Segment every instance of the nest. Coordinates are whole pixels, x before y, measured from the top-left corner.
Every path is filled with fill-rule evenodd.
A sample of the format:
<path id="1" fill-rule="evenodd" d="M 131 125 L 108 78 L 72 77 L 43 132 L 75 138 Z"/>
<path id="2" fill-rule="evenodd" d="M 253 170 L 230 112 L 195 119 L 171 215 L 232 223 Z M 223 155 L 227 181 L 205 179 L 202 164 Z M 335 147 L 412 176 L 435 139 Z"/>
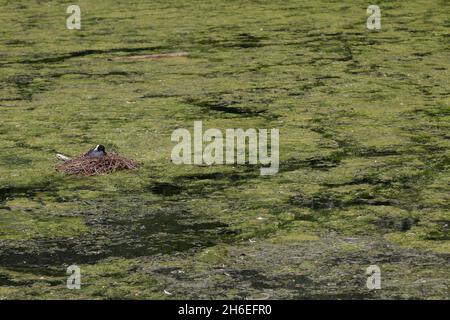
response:
<path id="1" fill-rule="evenodd" d="M 133 170 L 137 169 L 138 165 L 136 162 L 114 153 L 108 153 L 107 155 L 97 158 L 87 157 L 84 155 L 61 162 L 56 165 L 56 170 L 69 175 L 92 176 L 92 175 L 105 174 L 123 170 Z"/>

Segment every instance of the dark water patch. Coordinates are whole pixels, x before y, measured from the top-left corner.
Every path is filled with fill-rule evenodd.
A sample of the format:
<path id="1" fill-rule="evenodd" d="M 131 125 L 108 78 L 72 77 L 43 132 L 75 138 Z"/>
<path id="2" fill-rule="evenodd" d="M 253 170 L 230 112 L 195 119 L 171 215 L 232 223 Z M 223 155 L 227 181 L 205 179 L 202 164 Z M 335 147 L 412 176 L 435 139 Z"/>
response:
<path id="1" fill-rule="evenodd" d="M 207 111 L 210 110 L 228 114 L 238 115 L 240 116 L 249 117 L 258 116 L 267 112 L 267 110 L 249 109 L 251 108 L 244 107 L 232 106 L 237 102 L 233 101 L 223 101 L 207 100 L 185 99 L 184 102 L 190 105 L 196 106 L 201 108 Z"/>
<path id="2" fill-rule="evenodd" d="M 327 169 L 335 167 L 340 164 L 341 159 L 338 158 L 340 157 L 326 157 L 322 158 L 318 158 L 312 159 L 307 160 L 307 164 L 309 168 L 310 167 L 314 169 Z"/>
<path id="3" fill-rule="evenodd" d="M 200 173 L 181 175 L 175 178 L 174 181 L 178 181 L 182 187 L 184 195 L 191 197 L 203 197 L 219 193 L 229 188 L 234 187 L 248 183 L 250 179 L 261 177 L 258 166 L 240 166 L 239 172 L 231 172 L 223 173 L 219 172 L 209 173 Z"/>
<path id="4" fill-rule="evenodd" d="M 302 221 L 317 222 L 320 220 L 321 216 L 316 214 L 298 213 L 296 213 L 295 216 L 295 220 Z M 286 225 L 289 223 L 288 221 Z"/>
<path id="5" fill-rule="evenodd" d="M 15 144 L 15 148 L 20 148 L 33 150 L 37 151 L 41 151 L 46 153 L 50 152 L 52 153 L 56 153 L 57 151 L 57 150 L 51 147 L 47 146 L 42 146 L 32 145 L 22 140 L 16 140 Z"/>
<path id="6" fill-rule="evenodd" d="M 55 266 L 75 264 L 94 263 L 105 258 L 114 257 L 133 258 L 143 256 L 150 256 L 162 253 L 167 254 L 184 251 L 195 250 L 217 244 L 231 242 L 235 235 L 226 224 L 220 222 L 194 215 L 190 212 L 177 206 L 173 206 L 155 210 L 140 206 L 134 208 L 121 208 L 117 203 L 115 208 L 110 208 L 104 212 L 99 211 L 96 215 L 86 215 L 90 231 L 81 237 L 71 238 L 46 239 L 40 238 L 27 241 L 3 241 L 0 245 L 0 265 L 5 267 L 40 268 L 47 266 Z M 130 210 L 136 214 L 130 216 L 126 210 Z"/>
<path id="7" fill-rule="evenodd" d="M 438 231 L 433 231 L 423 238 L 426 240 L 441 241 L 449 241 L 450 239 L 450 232 L 448 232 L 444 234 Z"/>
<path id="8" fill-rule="evenodd" d="M 224 39 L 213 39 L 211 38 L 203 39 L 197 42 L 198 44 L 203 45 L 209 46 L 215 48 L 221 47 L 224 48 L 255 48 L 262 47 L 265 45 L 260 41 L 264 38 L 253 35 L 249 33 L 238 33 L 234 38 Z"/>
<path id="9" fill-rule="evenodd" d="M 332 156 L 338 157 L 341 159 L 346 156 L 348 156 L 348 150 L 353 150 L 350 148 L 354 148 L 355 143 L 347 138 L 346 139 L 340 138 L 338 134 L 328 128 L 328 120 L 319 118 L 319 119 L 312 119 L 313 126 L 307 127 L 308 129 L 321 135 L 321 137 L 325 139 L 334 141 L 340 149 L 334 152 Z M 345 117 L 352 117 L 356 115 L 350 112 L 344 112 L 338 115 Z M 333 120 L 335 125 L 339 121 Z"/>
<path id="10" fill-rule="evenodd" d="M 20 75 L 14 75 L 7 78 L 6 81 L 10 83 L 14 84 L 19 87 L 21 86 L 25 86 L 29 84 L 33 81 L 33 76 L 29 75 L 23 75 L 25 74 Z"/>
<path id="11" fill-rule="evenodd" d="M 58 274 L 58 276 L 65 277 L 60 280 L 42 279 L 36 280 L 38 279 L 28 280 L 19 280 L 15 279 L 8 275 L 0 274 L 0 286 L 19 287 L 29 287 L 37 283 L 44 283 L 50 286 L 56 286 L 61 285 L 66 283 L 66 274 Z M 44 269 L 40 269 L 34 270 L 29 268 L 23 269 L 17 268 L 19 269 L 10 268 L 6 268 L 16 272 L 18 271 L 26 273 L 31 273 L 35 274 L 39 276 L 54 276 L 54 274 L 50 274 Z"/>
<path id="12" fill-rule="evenodd" d="M 271 280 L 271 288 L 280 288 L 292 290 L 301 290 L 315 285 L 315 281 L 314 281 L 309 277 L 304 275 L 292 274 L 283 274 L 274 276 Z"/>
<path id="13" fill-rule="evenodd" d="M 30 75 L 26 74 L 28 75 L 17 75 L 11 76 L 6 79 L 6 82 L 10 83 L 16 87 L 22 100 L 31 101 L 33 95 L 33 91 L 31 87 L 32 81 L 33 83 L 34 76 Z"/>
<path id="14" fill-rule="evenodd" d="M 11 39 L 9 40 L 5 40 L 4 43 L 5 45 L 16 46 L 30 46 L 34 44 L 33 42 L 24 40 L 15 39 Z"/>
<path id="15" fill-rule="evenodd" d="M 10 271 L 22 273 L 30 273 L 34 275 L 40 276 L 53 277 L 65 277 L 67 276 L 66 271 L 66 269 L 50 267 L 46 268 L 31 268 L 27 266 L 11 266 L 6 268 Z"/>
<path id="16" fill-rule="evenodd" d="M 249 33 L 241 33 L 237 35 L 236 40 L 236 46 L 240 47 L 241 48 L 247 48 L 262 47 L 261 40 L 263 38 L 255 36 Z"/>
<path id="17" fill-rule="evenodd" d="M 257 173 L 254 172 L 254 168 L 247 168 L 247 170 L 242 172 L 220 172 L 200 173 L 181 175 L 177 177 L 177 180 L 189 181 L 196 180 L 227 180 L 231 182 L 245 180 L 252 178 L 257 177 Z"/>
<path id="18" fill-rule="evenodd" d="M 375 206 L 397 206 L 401 204 L 400 200 L 382 198 L 364 191 L 357 192 L 350 194 L 339 194 L 326 190 L 310 195 L 300 194 L 289 197 L 288 203 L 292 205 L 309 208 L 313 210 L 322 210 L 343 209 L 348 207 L 364 205 Z"/>
<path id="19" fill-rule="evenodd" d="M 419 136 L 414 136 L 410 138 L 411 141 L 418 145 L 427 152 L 431 154 L 444 153 L 447 149 L 446 147 L 437 145 L 433 140 L 434 139 L 430 136 L 426 136 L 423 135 Z M 444 133 L 442 137 L 444 139 L 449 139 L 445 135 Z M 428 128 L 424 128 L 425 131 Z"/>
<path id="20" fill-rule="evenodd" d="M 128 48 L 122 48 L 100 49 L 89 49 L 72 52 L 43 58 L 27 59 L 19 60 L 18 63 L 34 64 L 37 63 L 51 63 L 62 62 L 68 59 L 76 58 L 81 57 L 98 54 L 112 54 L 120 52 L 129 53 L 135 53 L 145 51 L 152 51 L 166 49 L 165 47 L 159 46 L 154 46 L 152 47 Z"/>
<path id="21" fill-rule="evenodd" d="M 24 100 L 23 98 L 0 98 L 0 101 L 19 101 Z"/>
<path id="22" fill-rule="evenodd" d="M 303 194 L 295 195 L 297 196 L 290 196 L 289 203 L 293 205 L 303 207 L 307 207 L 314 210 L 326 209 L 343 208 L 343 201 L 339 199 L 334 195 L 327 192 L 318 193 L 311 196 L 307 196 Z"/>
<path id="23" fill-rule="evenodd" d="M 10 276 L 2 274 L 0 274 L 0 286 L 10 286 L 16 287 L 29 286 L 33 284 L 33 281 L 29 280 L 25 281 L 20 281 L 12 279 Z"/>
<path id="24" fill-rule="evenodd" d="M 413 53 L 414 56 L 425 57 L 423 56 L 428 56 L 432 54 L 433 53 L 428 51 L 426 52 L 419 52 Z"/>
<path id="25" fill-rule="evenodd" d="M 177 274 L 181 269 L 178 267 L 162 267 L 157 269 L 151 270 L 154 272 L 159 274 L 166 275 Z"/>
<path id="26" fill-rule="evenodd" d="M 340 76 L 326 75 L 318 75 L 320 76 L 316 76 L 315 79 L 319 80 L 334 79 L 341 79 L 341 77 Z"/>
<path id="27" fill-rule="evenodd" d="M 404 155 L 405 151 L 399 147 L 384 147 L 386 148 L 380 147 L 372 147 L 354 146 L 356 147 L 351 147 L 347 148 L 347 151 L 352 154 L 356 156 L 367 157 L 378 157 L 387 156 Z"/>
<path id="28" fill-rule="evenodd" d="M 144 99 L 161 98 L 170 98 L 179 97 L 183 97 L 184 95 L 177 94 L 163 93 L 148 93 L 141 96 L 140 99 Z"/>
<path id="29" fill-rule="evenodd" d="M 441 104 L 438 103 L 426 108 L 418 108 L 414 110 L 414 113 L 424 114 L 431 117 L 443 117 L 450 116 L 450 107 L 449 105 Z"/>
<path id="30" fill-rule="evenodd" d="M 46 83 L 42 77 L 36 74 L 29 73 L 27 74 L 19 74 L 11 76 L 6 79 L 5 83 L 13 86 L 17 89 L 20 99 L 10 99 L 13 100 L 20 100 L 31 101 L 34 94 L 37 93 L 43 92 L 47 90 Z M 36 79 L 39 81 L 34 81 Z"/>
<path id="31" fill-rule="evenodd" d="M 143 73 L 141 72 L 131 71 L 113 70 L 113 71 L 102 73 L 94 73 L 79 71 L 70 71 L 54 73 L 49 75 L 50 78 L 60 78 L 64 76 L 71 75 L 81 76 L 89 78 L 99 78 L 111 76 L 122 76 L 129 77 L 139 75 L 143 75 Z"/>
<path id="32" fill-rule="evenodd" d="M 345 155 L 344 151 L 338 151 L 328 156 L 320 156 L 302 160 L 298 159 L 291 159 L 281 162 L 279 172 L 288 172 L 293 171 L 304 168 L 309 168 L 317 170 L 328 170 L 332 168 L 337 167 L 341 162 Z"/>
<path id="33" fill-rule="evenodd" d="M 268 274 L 256 269 L 227 269 L 226 271 L 232 279 L 232 283 L 248 283 L 251 288 L 258 290 L 266 290 L 270 289 L 277 290 L 281 289 L 288 290 L 300 290 L 314 285 L 314 281 L 305 275 L 297 274 L 278 274 L 276 275 Z M 245 297 L 246 293 L 242 293 Z"/>
<path id="34" fill-rule="evenodd" d="M 4 201 L 13 199 L 19 197 L 24 197 L 31 198 L 35 196 L 38 192 L 51 191 L 56 191 L 50 184 L 38 184 L 40 185 L 26 186 L 8 186 L 0 188 L 0 202 L 4 202 Z"/>
<path id="35" fill-rule="evenodd" d="M 64 182 L 62 177 L 52 177 L 51 179 L 25 185 L 6 185 L 0 188 L 0 204 L 5 201 L 20 197 L 33 198 L 38 196 L 42 193 L 46 196 L 56 197 L 60 189 Z"/>
<path id="36" fill-rule="evenodd" d="M 183 188 L 175 184 L 158 182 L 155 182 L 150 185 L 145 188 L 145 189 L 150 191 L 154 194 L 165 196 L 171 196 L 180 194 L 183 190 Z"/>
<path id="37" fill-rule="evenodd" d="M 312 83 L 308 83 L 302 84 L 298 87 L 288 93 L 288 96 L 303 96 L 309 92 L 316 88 L 322 87 L 326 85 L 324 81 L 321 80 L 324 78 L 320 78 L 316 77 Z"/>
<path id="38" fill-rule="evenodd" d="M 343 198 L 342 203 L 343 207 L 347 207 L 364 205 L 375 206 L 398 206 L 407 203 L 402 203 L 402 199 L 397 196 L 394 198 L 384 198 L 384 196 L 380 194 L 376 191 L 369 191 L 362 189 L 356 191 L 351 193 L 341 194 L 332 194 L 330 196 L 338 199 Z"/>
<path id="39" fill-rule="evenodd" d="M 29 165 L 33 162 L 31 158 L 26 157 L 22 157 L 14 155 L 8 155 L 0 158 L 2 163 L 6 164 L 7 165 Z"/>
<path id="40" fill-rule="evenodd" d="M 353 54 L 351 46 L 347 40 L 342 38 L 341 37 L 342 44 L 341 51 L 342 57 L 337 58 L 334 60 L 339 61 L 345 62 L 348 61 L 352 61 L 353 59 Z"/>
<path id="41" fill-rule="evenodd" d="M 400 231 L 404 232 L 409 230 L 420 221 L 418 220 L 420 219 L 407 217 L 408 218 L 396 218 L 384 217 L 373 222 L 376 226 L 384 230 L 395 231 Z"/>
<path id="42" fill-rule="evenodd" d="M 359 51 L 361 47 L 365 47 L 378 44 L 380 40 L 368 37 L 367 34 L 355 32 L 347 32 L 319 33 L 315 32 L 313 33 L 309 33 L 305 36 L 306 40 L 301 41 L 301 45 L 315 52 L 339 54 L 340 56 L 336 57 L 335 55 L 328 57 L 315 57 L 310 61 L 313 63 L 317 61 L 324 60 L 344 62 L 351 62 L 348 67 L 354 68 L 359 66 L 358 62 L 354 58 L 353 50 Z"/>
<path id="43" fill-rule="evenodd" d="M 319 293 L 315 293 L 310 291 L 306 291 L 306 292 L 295 295 L 292 299 L 307 300 L 361 300 L 376 299 L 376 294 L 368 292 L 366 293 L 362 292 L 356 293 L 355 292 L 351 293 L 325 293 L 321 292 Z M 363 283 L 361 286 L 365 285 Z M 394 299 L 394 297 L 389 297 Z"/>
<path id="44" fill-rule="evenodd" d="M 270 287 L 268 283 L 269 278 L 260 271 L 253 269 L 242 269 L 240 270 L 227 270 L 227 273 L 231 275 L 233 278 L 238 279 L 239 282 L 249 282 L 251 286 L 252 287 L 258 289 L 262 289 Z"/>
<path id="45" fill-rule="evenodd" d="M 367 184 L 375 186 L 379 186 L 379 185 L 387 187 L 392 185 L 396 181 L 392 180 L 385 180 L 379 177 L 373 176 L 366 176 L 362 177 L 358 177 L 351 180 L 347 182 L 337 183 L 323 183 L 320 185 L 331 188 L 336 187 L 351 186 L 358 185 Z"/>
<path id="46" fill-rule="evenodd" d="M 190 215 L 190 212 L 184 211 L 177 212 L 175 216 L 171 213 L 160 211 L 154 216 L 144 218 L 135 222 L 130 226 L 128 221 L 122 221 L 111 225 L 121 230 L 127 230 L 124 232 L 117 231 L 117 234 L 121 233 L 120 239 L 114 240 L 108 249 L 113 256 L 119 256 L 129 258 L 145 255 L 152 255 L 158 253 L 168 253 L 186 251 L 195 248 L 201 248 L 214 245 L 220 242 L 226 242 L 226 231 L 227 225 L 223 223 L 214 221 L 196 219 Z"/>
<path id="47" fill-rule="evenodd" d="M 436 226 L 437 227 L 433 230 L 429 231 L 425 237 L 423 237 L 427 240 L 442 241 L 446 241 L 450 240 L 450 220 L 439 220 L 437 221 L 433 221 L 433 222 Z"/>

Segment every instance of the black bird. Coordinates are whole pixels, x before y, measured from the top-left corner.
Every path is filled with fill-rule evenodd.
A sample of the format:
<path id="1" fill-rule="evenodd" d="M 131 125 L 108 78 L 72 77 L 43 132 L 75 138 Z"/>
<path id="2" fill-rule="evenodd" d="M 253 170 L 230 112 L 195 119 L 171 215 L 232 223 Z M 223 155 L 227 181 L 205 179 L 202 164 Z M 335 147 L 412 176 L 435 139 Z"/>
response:
<path id="1" fill-rule="evenodd" d="M 102 145 L 98 145 L 93 149 L 89 150 L 85 155 L 86 157 L 93 158 L 97 158 L 102 157 L 106 155 L 105 147 Z"/>

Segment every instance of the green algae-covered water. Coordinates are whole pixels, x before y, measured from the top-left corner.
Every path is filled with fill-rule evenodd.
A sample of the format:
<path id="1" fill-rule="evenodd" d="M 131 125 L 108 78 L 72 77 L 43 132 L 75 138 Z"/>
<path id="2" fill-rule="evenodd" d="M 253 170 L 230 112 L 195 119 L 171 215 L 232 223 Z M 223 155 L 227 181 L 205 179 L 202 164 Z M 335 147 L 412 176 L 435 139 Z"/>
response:
<path id="1" fill-rule="evenodd" d="M 396 298 L 407 299 L 449 298 L 450 215 L 450 38 L 449 1 L 377 1 L 381 9 L 381 30 L 371 31 L 366 28 L 366 1 L 96 1 L 77 0 L 81 10 L 81 30 L 67 30 L 66 1 L 0 1 L 0 299 L 185 299 L 324 299 Z M 261 176 L 258 165 L 176 165 L 171 162 L 171 133 L 178 128 L 192 129 L 195 120 L 202 120 L 204 128 L 278 128 L 280 132 L 280 170 L 273 176 Z M 140 170 L 93 177 L 68 177 L 55 171 L 55 153 L 77 155 L 100 142 L 140 162 Z M 67 266 L 75 264 L 81 268 L 81 290 L 67 290 Z M 189 57 L 152 60 L 126 60 L 119 57 L 166 53 L 189 52 Z M 368 290 L 366 268 L 376 264 L 381 270 L 381 290 Z"/>

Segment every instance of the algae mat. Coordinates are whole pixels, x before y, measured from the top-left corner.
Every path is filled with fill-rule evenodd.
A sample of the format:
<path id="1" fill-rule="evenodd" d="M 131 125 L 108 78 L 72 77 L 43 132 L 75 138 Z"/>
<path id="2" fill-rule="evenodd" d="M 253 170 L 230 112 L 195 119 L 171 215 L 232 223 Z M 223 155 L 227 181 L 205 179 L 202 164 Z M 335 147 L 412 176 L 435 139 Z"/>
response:
<path id="1" fill-rule="evenodd" d="M 272 299 L 449 298 L 450 150 L 449 1 L 377 1 L 381 9 L 381 30 L 369 31 L 366 26 L 368 3 L 361 1 L 100 1 L 76 1 L 81 9 L 81 30 L 67 30 L 67 3 L 63 1 L 0 1 L 0 299 L 40 299 L 63 298 L 173 299 L 190 298 Z M 194 120 L 202 120 L 205 128 L 278 128 L 280 132 L 280 170 L 275 176 L 261 176 L 256 165 L 173 165 L 170 156 L 174 144 L 169 137 L 176 128 L 192 128 Z M 141 162 L 140 170 L 93 177 L 68 177 L 54 171 L 55 153 L 77 155 L 99 142 Z M 67 267 L 74 264 L 81 268 L 81 290 L 66 289 Z M 366 268 L 376 264 L 381 270 L 381 290 L 368 290 Z M 128 59 L 137 56 L 156 56 L 184 51 L 190 54 L 168 59 Z"/>

